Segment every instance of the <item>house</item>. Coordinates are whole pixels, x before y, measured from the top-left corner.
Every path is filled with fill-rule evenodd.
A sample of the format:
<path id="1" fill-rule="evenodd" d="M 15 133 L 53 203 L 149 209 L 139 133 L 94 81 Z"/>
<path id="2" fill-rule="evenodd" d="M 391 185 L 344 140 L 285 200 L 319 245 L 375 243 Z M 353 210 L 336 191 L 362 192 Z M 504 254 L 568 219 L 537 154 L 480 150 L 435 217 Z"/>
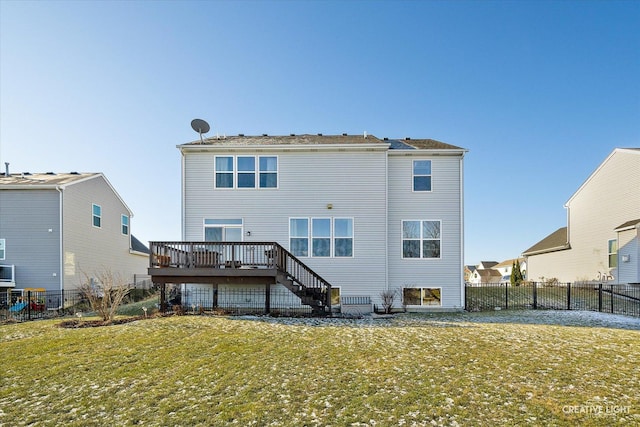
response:
<path id="1" fill-rule="evenodd" d="M 464 280 L 465 282 L 469 282 L 472 276 L 476 269 L 476 266 L 474 265 L 465 265 L 464 268 Z"/>
<path id="2" fill-rule="evenodd" d="M 234 289 L 266 285 L 253 283 L 273 269 L 272 285 L 295 292 L 304 304 L 307 286 L 295 271 L 302 271 L 322 287 L 312 304 L 334 307 L 355 300 L 358 305 L 382 305 L 382 293 L 392 293 L 396 310 L 404 306 L 409 310 L 458 310 L 464 308 L 463 267 L 463 160 L 466 149 L 428 139 L 380 139 L 371 135 L 331 135 L 241 136 L 200 140 L 178 146 L 182 156 L 182 234 L 186 245 L 152 245 L 152 251 L 173 264 L 187 267 L 196 264 L 182 261 L 199 242 L 232 242 L 218 248 L 210 259 L 219 268 L 200 273 L 196 268 L 188 278 L 176 277 L 176 269 L 164 268 L 153 260 L 149 273 L 155 283 L 184 283 L 185 292 L 212 289 L 212 298 L 228 301 Z M 320 292 L 328 287 L 331 291 L 331 302 L 323 302 Z"/>
<path id="3" fill-rule="evenodd" d="M 511 283 L 511 276 L 514 264 L 519 261 L 520 266 L 520 270 L 524 278 L 526 279 L 526 262 L 523 257 L 517 259 L 509 259 L 501 262 L 493 266 L 493 269 L 498 270 L 501 276 L 501 283 Z"/>
<path id="4" fill-rule="evenodd" d="M 134 274 L 145 275 L 148 264 L 148 249 L 131 234 L 131 221 L 133 214 L 102 173 L 24 173 L 10 174 L 7 166 L 7 171 L 0 175 L 0 263 L 2 269 L 0 287 L 20 289 L 39 289 L 59 295 L 61 291 L 73 290 L 97 273 L 108 271 L 130 283 L 134 281 Z"/>
<path id="5" fill-rule="evenodd" d="M 554 278 L 562 282 L 591 281 L 607 281 L 611 283 L 640 283 L 640 264 L 638 260 L 640 253 L 639 233 L 640 225 L 640 148 L 616 148 L 586 180 L 570 198 L 565 205 L 568 221 L 566 227 L 561 227 L 523 252 L 527 262 L 529 280 L 546 280 Z"/>
<path id="6" fill-rule="evenodd" d="M 497 269 L 493 268 L 499 264 L 495 261 L 481 261 L 476 267 L 475 265 L 474 271 L 469 275 L 468 283 L 472 285 L 489 284 L 496 284 L 501 282 L 501 273 Z"/>

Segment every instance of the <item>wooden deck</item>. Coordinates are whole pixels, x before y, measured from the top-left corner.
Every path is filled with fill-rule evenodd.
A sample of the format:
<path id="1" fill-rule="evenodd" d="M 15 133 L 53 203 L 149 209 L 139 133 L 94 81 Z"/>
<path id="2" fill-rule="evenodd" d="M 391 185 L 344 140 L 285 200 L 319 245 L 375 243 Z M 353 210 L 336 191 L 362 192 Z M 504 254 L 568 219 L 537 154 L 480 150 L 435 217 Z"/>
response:
<path id="1" fill-rule="evenodd" d="M 151 256 L 148 272 L 153 283 L 161 285 L 161 305 L 165 304 L 164 288 L 166 284 L 196 283 L 217 285 L 221 284 L 242 285 L 269 285 L 280 283 L 299 296 L 303 304 L 310 305 L 316 314 L 330 312 L 330 284 L 280 245 L 274 242 L 150 242 Z"/>

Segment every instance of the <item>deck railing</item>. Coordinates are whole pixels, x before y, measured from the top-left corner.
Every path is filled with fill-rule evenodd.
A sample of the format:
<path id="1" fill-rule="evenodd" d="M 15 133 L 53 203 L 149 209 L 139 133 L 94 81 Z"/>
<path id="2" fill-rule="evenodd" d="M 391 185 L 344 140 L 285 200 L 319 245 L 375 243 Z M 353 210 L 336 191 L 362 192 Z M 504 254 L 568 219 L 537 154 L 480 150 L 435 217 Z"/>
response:
<path id="1" fill-rule="evenodd" d="M 151 255 L 150 262 L 150 268 L 212 268 L 216 269 L 235 268 L 267 268 L 276 269 L 298 285 L 308 288 L 329 292 L 331 285 L 304 263 L 276 242 L 190 242 L 150 242 Z"/>

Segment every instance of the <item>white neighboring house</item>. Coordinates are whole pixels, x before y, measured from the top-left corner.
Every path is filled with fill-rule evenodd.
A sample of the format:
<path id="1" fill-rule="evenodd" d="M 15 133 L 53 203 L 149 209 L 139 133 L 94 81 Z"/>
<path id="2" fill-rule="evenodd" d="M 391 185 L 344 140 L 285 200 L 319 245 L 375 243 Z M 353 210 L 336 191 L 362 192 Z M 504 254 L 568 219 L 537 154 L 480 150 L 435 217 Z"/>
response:
<path id="1" fill-rule="evenodd" d="M 639 235 L 640 231 L 640 148 L 616 148 L 588 178 L 566 203 L 568 223 L 522 253 L 527 260 L 529 280 L 537 280 L 555 278 L 562 282 L 589 281 L 608 281 L 612 283 L 640 283 L 640 264 L 638 260 L 640 253 Z"/>
<path id="2" fill-rule="evenodd" d="M 499 271 L 494 267 L 499 264 L 495 261 L 481 261 L 473 270 L 469 276 L 468 280 L 469 284 L 473 285 L 490 284 L 495 284 L 500 283 L 501 275 Z"/>
<path id="3" fill-rule="evenodd" d="M 76 289 L 80 284 L 86 282 L 85 273 L 90 276 L 107 270 L 119 275 L 129 283 L 133 283 L 137 274 L 145 276 L 149 261 L 148 249 L 131 234 L 131 221 L 133 214 L 102 173 L 24 173 L 10 174 L 8 170 L 0 175 L 0 288 L 29 289 L 42 289 L 46 292 L 58 293 Z"/>
<path id="4" fill-rule="evenodd" d="M 511 274 L 513 270 L 513 266 L 517 259 L 520 264 L 520 270 L 522 273 L 524 279 L 526 280 L 526 262 L 523 257 L 516 259 L 511 259 L 503 261 L 495 265 L 493 269 L 497 269 L 501 276 L 501 283 L 511 283 Z"/>
<path id="5" fill-rule="evenodd" d="M 276 242 L 330 283 L 333 291 L 332 306 L 346 297 L 368 297 L 373 304 L 381 305 L 381 294 L 386 291 L 396 292 L 395 307 L 405 306 L 408 310 L 462 310 L 464 306 L 463 255 L 463 160 L 466 149 L 433 140 L 399 140 L 379 139 L 371 135 L 319 135 L 239 136 L 200 140 L 178 146 L 182 156 L 182 234 L 185 241 L 219 241 Z M 232 288 L 256 286 L 213 280 L 207 284 L 191 285 L 191 289 L 215 287 L 219 302 L 230 297 Z"/>

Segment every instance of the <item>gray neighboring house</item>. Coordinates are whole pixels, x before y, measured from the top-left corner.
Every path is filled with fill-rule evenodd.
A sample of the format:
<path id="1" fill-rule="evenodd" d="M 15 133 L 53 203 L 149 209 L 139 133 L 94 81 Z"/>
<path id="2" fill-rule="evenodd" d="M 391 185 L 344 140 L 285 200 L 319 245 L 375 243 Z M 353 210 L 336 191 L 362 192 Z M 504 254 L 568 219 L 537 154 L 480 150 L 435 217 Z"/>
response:
<path id="1" fill-rule="evenodd" d="M 85 273 L 91 277 L 96 273 L 107 271 L 117 274 L 129 283 L 133 283 L 136 275 L 145 276 L 149 261 L 149 250 L 131 234 L 131 219 L 133 214 L 102 173 L 25 173 L 9 174 L 8 170 L 0 175 L 0 266 L 0 289 L 42 288 L 51 292 L 74 290 L 85 281 Z"/>
<path id="2" fill-rule="evenodd" d="M 346 298 L 364 296 L 377 305 L 381 305 L 381 294 L 386 291 L 396 292 L 395 308 L 404 306 L 409 310 L 459 310 L 464 308 L 463 241 L 463 160 L 466 149 L 429 139 L 380 139 L 371 135 L 307 135 L 277 136 L 237 136 L 207 139 L 177 146 L 182 154 L 182 236 L 185 241 L 277 242 L 330 283 L 332 291 L 332 306 L 339 305 Z M 217 279 L 213 284 L 218 300 L 222 301 L 235 289 L 250 286 Z M 213 288 L 211 284 L 183 284 L 184 294 Z"/>
<path id="3" fill-rule="evenodd" d="M 567 226 L 560 228 L 523 252 L 527 262 L 528 278 L 534 281 L 555 278 L 561 282 L 606 281 L 613 283 L 640 283 L 640 148 L 616 148 L 587 179 L 565 204 L 567 211 Z"/>

